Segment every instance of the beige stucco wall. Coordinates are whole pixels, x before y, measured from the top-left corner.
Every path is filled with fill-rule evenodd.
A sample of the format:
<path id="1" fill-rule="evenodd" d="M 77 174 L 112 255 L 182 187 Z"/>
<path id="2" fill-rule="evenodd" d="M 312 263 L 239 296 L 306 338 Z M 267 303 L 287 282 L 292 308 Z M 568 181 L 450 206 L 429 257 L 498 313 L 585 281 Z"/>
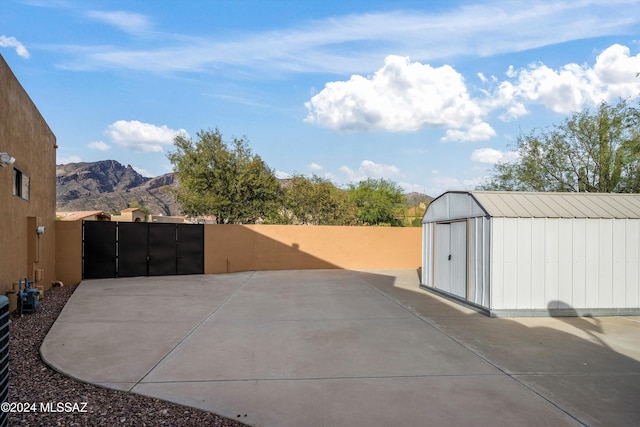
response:
<path id="1" fill-rule="evenodd" d="M 420 267 L 421 257 L 421 228 L 362 227 L 249 225 L 205 225 L 205 274 L 258 270 L 321 269 L 333 268 L 354 269 L 416 269 Z M 82 267 L 82 221 L 60 221 L 56 224 L 57 232 L 57 278 L 65 284 L 76 284 L 81 281 Z"/>
<path id="2" fill-rule="evenodd" d="M 421 228 L 311 226 L 247 225 L 205 225 L 205 274 L 240 271 L 261 270 L 328 268 L 359 269 L 406 269 L 419 268 L 421 260 Z"/>
<path id="3" fill-rule="evenodd" d="M 120 217 L 116 220 L 123 222 L 146 222 L 146 216 L 143 211 L 137 210 L 139 211 L 127 212 L 121 212 L 121 213 Z"/>
<path id="4" fill-rule="evenodd" d="M 56 278 L 65 285 L 72 285 L 79 284 L 82 279 L 82 221 L 57 221 L 55 225 L 56 227 Z"/>
<path id="5" fill-rule="evenodd" d="M 48 289 L 55 278 L 55 228 L 56 178 L 55 174 L 56 154 L 55 148 L 56 138 L 36 107 L 14 75 L 0 54 L 0 152 L 7 152 L 16 159 L 14 166 L 0 167 L 0 218 L 1 222 L 0 243 L 0 294 L 7 292 L 22 275 L 34 280 L 34 269 L 42 269 L 44 274 L 38 285 Z M 30 200 L 26 201 L 13 195 L 13 170 L 15 166 L 30 177 Z M 46 227 L 45 234 L 37 236 L 35 228 L 38 224 Z"/>

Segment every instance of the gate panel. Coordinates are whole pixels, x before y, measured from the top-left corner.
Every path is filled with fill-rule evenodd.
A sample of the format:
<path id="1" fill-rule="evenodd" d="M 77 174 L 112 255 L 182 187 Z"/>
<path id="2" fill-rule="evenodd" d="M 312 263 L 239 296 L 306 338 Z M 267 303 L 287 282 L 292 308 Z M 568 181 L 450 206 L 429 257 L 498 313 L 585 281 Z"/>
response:
<path id="1" fill-rule="evenodd" d="M 162 223 L 157 223 L 153 224 L 148 224 L 148 237 L 149 257 L 148 272 L 149 276 L 166 275 L 174 275 L 177 271 L 176 260 L 177 256 L 176 233 L 176 224 Z"/>
<path id="2" fill-rule="evenodd" d="M 204 274 L 204 225 L 177 224 L 177 274 Z"/>
<path id="3" fill-rule="evenodd" d="M 147 256 L 148 234 L 148 228 L 146 223 L 136 223 L 118 222 L 118 277 L 126 277 L 147 276 Z"/>
<path id="4" fill-rule="evenodd" d="M 117 270 L 116 257 L 116 223 L 104 221 L 83 221 L 83 279 L 108 278 L 112 278 L 116 277 Z"/>

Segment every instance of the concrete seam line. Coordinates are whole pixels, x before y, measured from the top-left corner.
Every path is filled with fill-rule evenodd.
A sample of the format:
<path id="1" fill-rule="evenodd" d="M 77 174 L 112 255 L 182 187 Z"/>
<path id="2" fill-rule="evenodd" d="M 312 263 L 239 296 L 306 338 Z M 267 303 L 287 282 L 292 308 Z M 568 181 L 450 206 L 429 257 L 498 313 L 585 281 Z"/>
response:
<path id="1" fill-rule="evenodd" d="M 588 427 L 588 424 L 587 424 L 565 409 L 528 385 L 515 376 L 516 374 L 511 374 L 481 354 L 465 344 L 464 342 L 453 337 L 446 332 L 436 324 L 416 313 L 410 310 L 394 298 L 386 294 L 368 282 L 362 277 L 361 272 L 355 271 L 357 273 L 358 277 L 363 283 L 389 300 L 402 308 L 418 319 L 427 324 L 460 346 L 466 349 L 491 366 L 492 366 L 503 374 L 533 393 L 559 410 L 584 427 Z"/>
<path id="2" fill-rule="evenodd" d="M 135 388 L 139 384 L 161 363 L 172 353 L 188 338 L 205 322 L 208 320 L 234 296 L 238 292 L 254 277 L 255 271 L 252 271 L 248 278 L 229 295 L 225 298 L 223 302 L 214 309 L 205 317 L 194 326 L 190 331 L 157 362 L 138 380 L 136 381 L 134 386 L 131 389 Z"/>
<path id="3" fill-rule="evenodd" d="M 288 378 L 249 378 L 227 379 L 210 379 L 188 380 L 170 380 L 143 382 L 137 385 L 171 384 L 194 383 L 222 383 L 245 382 L 268 382 L 325 381 L 356 380 L 405 380 L 435 378 L 474 378 L 503 377 L 503 375 L 499 374 L 427 374 L 405 375 L 375 376 L 346 376 L 324 377 L 310 377 Z"/>

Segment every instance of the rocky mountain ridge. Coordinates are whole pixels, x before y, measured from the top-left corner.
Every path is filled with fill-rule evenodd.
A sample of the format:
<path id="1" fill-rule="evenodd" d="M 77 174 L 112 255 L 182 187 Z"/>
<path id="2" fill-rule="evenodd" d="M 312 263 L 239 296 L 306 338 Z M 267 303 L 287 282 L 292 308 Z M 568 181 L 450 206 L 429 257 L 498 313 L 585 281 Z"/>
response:
<path id="1" fill-rule="evenodd" d="M 170 173 L 153 178 L 143 177 L 129 165 L 125 166 L 114 160 L 103 160 L 105 161 L 74 163 L 56 166 L 56 183 L 57 211 L 101 210 L 109 213 L 118 212 L 128 207 L 130 203 L 136 202 L 145 207 L 153 214 L 172 215 L 180 215 L 180 207 L 170 189 L 177 185 L 174 174 Z"/>
<path id="2" fill-rule="evenodd" d="M 129 165 L 125 166 L 114 160 L 102 160 L 104 161 L 73 163 L 56 166 L 56 179 L 57 211 L 86 211 L 99 210 L 111 213 L 118 212 L 135 202 L 148 209 L 153 215 L 181 215 L 181 210 L 174 194 L 169 191 L 177 185 L 175 175 L 171 173 L 152 178 L 142 176 Z M 414 192 L 405 195 L 407 207 L 422 205 L 426 207 L 433 197 Z"/>

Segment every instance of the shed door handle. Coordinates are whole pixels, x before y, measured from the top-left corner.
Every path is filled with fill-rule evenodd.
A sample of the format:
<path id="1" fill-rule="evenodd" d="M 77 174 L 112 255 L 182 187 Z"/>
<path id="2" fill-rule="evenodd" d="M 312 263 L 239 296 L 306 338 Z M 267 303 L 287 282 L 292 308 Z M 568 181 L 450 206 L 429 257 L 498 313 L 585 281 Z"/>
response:
<path id="1" fill-rule="evenodd" d="M 448 260 L 450 261 L 452 257 L 451 253 L 450 255 L 449 253 Z"/>

